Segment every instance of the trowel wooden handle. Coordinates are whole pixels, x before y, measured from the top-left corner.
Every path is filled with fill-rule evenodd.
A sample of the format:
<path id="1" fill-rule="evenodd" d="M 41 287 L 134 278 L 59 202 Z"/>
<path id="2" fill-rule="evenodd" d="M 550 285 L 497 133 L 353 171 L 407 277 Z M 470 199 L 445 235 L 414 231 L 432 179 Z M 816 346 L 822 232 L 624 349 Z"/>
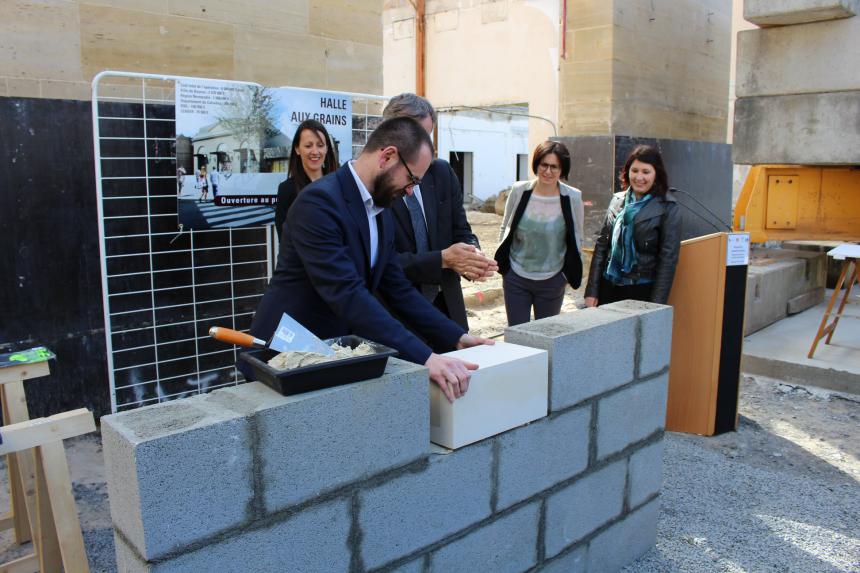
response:
<path id="1" fill-rule="evenodd" d="M 256 338 L 249 334 L 244 333 L 231 329 L 223 327 L 211 327 L 208 334 L 215 339 L 225 343 L 248 347 L 266 348 L 267 346 L 264 340 Z"/>

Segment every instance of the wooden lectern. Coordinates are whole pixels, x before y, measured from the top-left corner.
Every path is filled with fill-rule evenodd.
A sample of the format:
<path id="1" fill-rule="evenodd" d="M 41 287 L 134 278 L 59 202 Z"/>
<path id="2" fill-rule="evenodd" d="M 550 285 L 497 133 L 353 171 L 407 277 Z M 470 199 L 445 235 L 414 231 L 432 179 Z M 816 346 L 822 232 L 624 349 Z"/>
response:
<path id="1" fill-rule="evenodd" d="M 746 281 L 749 258 L 749 235 L 744 233 L 718 233 L 683 241 L 669 302 L 674 308 L 673 328 L 666 425 L 667 430 L 711 436 L 736 429 L 742 347 Z"/>

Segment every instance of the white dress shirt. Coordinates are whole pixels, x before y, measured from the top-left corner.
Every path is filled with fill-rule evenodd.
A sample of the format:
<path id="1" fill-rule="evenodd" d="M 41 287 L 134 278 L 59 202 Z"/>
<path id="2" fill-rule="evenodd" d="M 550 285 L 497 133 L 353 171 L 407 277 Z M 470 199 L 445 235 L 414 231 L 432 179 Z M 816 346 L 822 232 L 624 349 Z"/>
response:
<path id="1" fill-rule="evenodd" d="M 378 243 L 378 230 L 376 220 L 376 216 L 383 211 L 383 208 L 379 207 L 374 204 L 373 199 L 366 187 L 357 174 L 353 166 L 354 161 L 350 161 L 348 164 L 353 177 L 360 192 L 365 207 L 368 220 L 370 244 L 370 267 L 374 268 L 377 259 Z"/>

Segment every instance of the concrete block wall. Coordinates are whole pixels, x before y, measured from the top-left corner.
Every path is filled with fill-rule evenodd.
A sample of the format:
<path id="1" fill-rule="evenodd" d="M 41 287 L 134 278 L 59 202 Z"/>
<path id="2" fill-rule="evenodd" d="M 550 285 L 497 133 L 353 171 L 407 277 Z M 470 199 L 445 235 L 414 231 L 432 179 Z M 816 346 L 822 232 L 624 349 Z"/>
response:
<path id="1" fill-rule="evenodd" d="M 671 338 L 671 307 L 627 301 L 508 328 L 505 340 L 549 351 L 551 401 L 546 418 L 454 451 L 430 445 L 427 372 L 424 368 L 392 358 L 382 378 L 292 397 L 281 396 L 259 382 L 102 418 L 104 448 L 119 572 L 223 571 L 526 571 L 617 571 L 654 545 L 662 466 L 662 444 Z"/>
<path id="2" fill-rule="evenodd" d="M 744 16 L 748 21 L 768 28 L 743 31 L 738 34 L 736 94 L 733 137 L 733 162 L 741 164 L 776 164 L 843 165 L 860 163 L 860 134 L 855 123 L 845 119 L 860 115 L 860 16 L 860 0 L 744 0 Z"/>

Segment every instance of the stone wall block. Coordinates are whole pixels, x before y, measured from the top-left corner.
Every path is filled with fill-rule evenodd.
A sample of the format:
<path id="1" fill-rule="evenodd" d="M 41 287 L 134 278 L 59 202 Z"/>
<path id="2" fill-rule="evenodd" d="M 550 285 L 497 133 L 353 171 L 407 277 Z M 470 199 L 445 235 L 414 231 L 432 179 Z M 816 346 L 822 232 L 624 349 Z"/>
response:
<path id="1" fill-rule="evenodd" d="M 631 455 L 629 461 L 629 507 L 635 507 L 641 504 L 650 496 L 660 492 L 662 481 L 662 468 L 663 440 L 649 445 Z"/>
<path id="2" fill-rule="evenodd" d="M 398 477 L 360 494 L 360 525 L 362 533 L 361 550 L 365 566 L 369 569 L 375 568 L 437 541 L 489 516 L 492 485 L 492 451 L 490 443 L 480 443 L 457 450 L 451 453 L 430 456 L 426 469 Z"/>
<path id="3" fill-rule="evenodd" d="M 619 460 L 552 495 L 547 500 L 545 540 L 546 557 L 552 557 L 622 513 L 627 461 Z"/>
<path id="4" fill-rule="evenodd" d="M 591 417 L 591 408 L 586 406 L 511 431 L 499 436 L 498 508 L 504 508 L 533 495 L 584 470 L 588 463 L 589 432 Z"/>
<path id="5" fill-rule="evenodd" d="M 491 571 L 495 573 L 517 573 L 528 570 L 536 563 L 539 513 L 539 503 L 532 503 L 475 531 L 445 546 L 431 556 L 431 571 L 439 573 L 457 571 Z"/>
<path id="6" fill-rule="evenodd" d="M 249 421 L 240 415 L 207 401 L 204 395 L 102 417 L 103 446 L 112 518 L 115 525 L 144 559 L 154 559 L 220 532 L 241 526 L 249 521 L 253 495 L 252 462 L 252 437 Z"/>
<path id="7" fill-rule="evenodd" d="M 668 381 L 668 373 L 648 381 L 634 385 L 601 400 L 598 405 L 597 444 L 597 455 L 599 459 L 619 451 L 663 428 L 665 423 Z"/>
<path id="8" fill-rule="evenodd" d="M 621 316 L 616 312 L 594 308 L 577 311 L 508 328 L 505 332 L 505 341 L 547 350 L 549 354 L 550 390 L 550 411 L 557 411 L 576 404 L 588 398 L 629 382 L 633 379 L 634 364 L 636 316 Z"/>
<path id="9" fill-rule="evenodd" d="M 349 501 L 338 500 L 310 508 L 286 520 L 262 527 L 242 532 L 237 535 L 170 559 L 154 563 L 141 561 L 119 536 L 115 536 L 117 551 L 117 568 L 120 573 L 177 573 L 213 571 L 228 573 L 236 572 L 275 573 L 286 571 L 314 572 L 349 571 L 350 553 L 347 540 L 350 529 Z"/>
<path id="10" fill-rule="evenodd" d="M 259 439 L 258 451 L 265 510 L 274 512 L 312 497 L 320 493 L 413 461 L 426 454 L 429 447 L 429 413 L 427 369 L 392 358 L 384 375 L 377 379 L 289 397 L 281 397 L 272 405 L 257 408 L 255 417 Z M 231 390 L 237 395 L 243 394 L 241 386 Z"/>
<path id="11" fill-rule="evenodd" d="M 648 551 L 656 543 L 657 521 L 659 510 L 658 500 L 654 500 L 605 530 L 589 542 L 588 557 L 588 573 L 616 572 Z"/>
<path id="12" fill-rule="evenodd" d="M 668 366 L 670 361 L 673 321 L 673 310 L 671 306 L 632 300 L 626 300 L 606 305 L 602 308 L 636 316 L 640 319 L 639 337 L 640 341 L 639 352 L 639 361 L 637 375 L 643 377 L 660 371 Z"/>

